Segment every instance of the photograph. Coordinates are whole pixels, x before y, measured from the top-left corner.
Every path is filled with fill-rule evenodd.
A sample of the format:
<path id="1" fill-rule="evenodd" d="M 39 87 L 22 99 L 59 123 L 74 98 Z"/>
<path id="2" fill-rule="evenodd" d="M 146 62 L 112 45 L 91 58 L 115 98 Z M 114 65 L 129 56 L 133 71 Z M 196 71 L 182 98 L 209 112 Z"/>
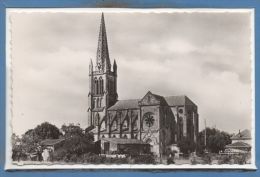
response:
<path id="1" fill-rule="evenodd" d="M 254 9 L 179 9 L 163 8 L 159 9 L 75 8 L 52 8 L 8 8 L 6 14 L 7 51 L 6 72 L 6 106 L 6 169 L 161 169 L 255 169 L 255 132 L 254 23 Z"/>

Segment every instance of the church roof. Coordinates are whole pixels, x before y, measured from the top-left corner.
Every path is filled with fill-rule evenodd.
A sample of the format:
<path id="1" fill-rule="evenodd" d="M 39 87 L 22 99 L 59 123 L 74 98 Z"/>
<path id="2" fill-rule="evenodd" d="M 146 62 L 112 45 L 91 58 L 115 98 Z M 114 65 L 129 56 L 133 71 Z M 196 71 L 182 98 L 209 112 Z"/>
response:
<path id="1" fill-rule="evenodd" d="M 113 110 L 128 109 L 132 109 L 139 108 L 138 103 L 139 100 L 137 99 L 133 99 L 129 100 L 121 100 L 117 101 L 114 105 L 107 109 L 109 110 Z"/>
<path id="2" fill-rule="evenodd" d="M 172 96 L 164 97 L 166 101 L 169 106 L 173 106 L 188 105 L 197 105 L 191 101 L 187 96 L 183 95 L 179 96 Z"/>
<path id="3" fill-rule="evenodd" d="M 191 101 L 188 97 L 184 95 L 178 96 L 173 96 L 163 97 L 159 95 L 153 94 L 151 95 L 153 95 L 159 100 L 163 102 L 164 104 L 165 100 L 169 106 L 173 106 L 190 105 L 197 105 Z M 131 99 L 127 100 L 118 100 L 114 105 L 107 109 L 110 110 L 114 110 L 131 109 L 135 109 L 139 108 L 139 103 L 140 99 Z"/>
<path id="4" fill-rule="evenodd" d="M 151 93 L 154 97 L 155 95 L 155 98 L 161 102 L 161 104 L 167 105 L 168 104 L 163 96 L 158 95 L 153 93 Z"/>

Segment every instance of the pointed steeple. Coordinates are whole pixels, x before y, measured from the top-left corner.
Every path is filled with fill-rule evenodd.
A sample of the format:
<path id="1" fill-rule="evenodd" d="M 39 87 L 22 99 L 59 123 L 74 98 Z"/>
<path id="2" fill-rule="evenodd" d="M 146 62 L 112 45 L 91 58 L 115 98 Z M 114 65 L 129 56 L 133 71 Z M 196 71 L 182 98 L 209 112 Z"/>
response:
<path id="1" fill-rule="evenodd" d="M 117 67 L 116 60 L 114 59 L 113 67 L 113 71 L 116 75 L 117 71 Z"/>
<path id="2" fill-rule="evenodd" d="M 96 59 L 97 69 L 99 70 L 110 71 L 111 67 L 109 55 L 107 40 L 105 24 L 104 16 L 103 12 L 101 16 L 101 21 L 99 34 L 98 43 L 97 54 Z"/>
<path id="3" fill-rule="evenodd" d="M 89 74 L 92 74 L 93 70 L 93 64 L 92 59 L 90 59 L 89 70 Z"/>

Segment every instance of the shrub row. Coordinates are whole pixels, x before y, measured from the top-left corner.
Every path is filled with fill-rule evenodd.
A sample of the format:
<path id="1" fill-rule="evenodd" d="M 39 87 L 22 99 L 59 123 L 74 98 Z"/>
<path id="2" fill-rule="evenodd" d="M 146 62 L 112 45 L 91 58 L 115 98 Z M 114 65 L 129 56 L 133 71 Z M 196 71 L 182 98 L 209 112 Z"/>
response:
<path id="1" fill-rule="evenodd" d="M 69 154 L 65 152 L 67 151 L 62 150 L 58 150 L 53 153 L 53 158 L 52 156 L 53 161 L 58 161 L 76 163 L 81 163 L 100 164 L 153 164 L 155 163 L 155 159 L 153 155 L 145 155 L 133 156 L 129 156 L 124 158 L 120 158 L 116 157 L 117 158 L 111 158 L 103 156 L 100 156 L 96 154 L 92 153 L 87 153 L 79 155 L 75 154 Z"/>

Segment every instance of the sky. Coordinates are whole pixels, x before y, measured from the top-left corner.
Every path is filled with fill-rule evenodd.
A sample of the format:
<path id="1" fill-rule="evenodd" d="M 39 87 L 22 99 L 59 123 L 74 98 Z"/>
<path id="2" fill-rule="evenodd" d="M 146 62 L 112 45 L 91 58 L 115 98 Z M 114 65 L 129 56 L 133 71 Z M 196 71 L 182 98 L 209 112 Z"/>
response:
<path id="1" fill-rule="evenodd" d="M 105 19 L 111 64 L 115 58 L 118 65 L 118 91 L 119 99 L 130 99 L 141 98 L 149 91 L 163 96 L 180 95 L 186 95 L 198 105 L 199 121 L 200 130 L 204 129 L 204 120 L 208 121 L 207 126 L 216 128 L 231 133 L 236 133 L 241 129 L 251 129 L 252 114 L 251 79 L 251 34 L 250 13 L 246 12 L 220 13 L 205 12 L 183 13 L 179 12 L 171 13 L 119 13 L 105 12 Z M 87 12 L 70 13 L 60 12 L 53 13 L 49 12 L 10 12 L 11 49 L 12 75 L 12 116 L 11 120 L 13 132 L 20 135 L 46 121 L 59 126 L 71 123 L 80 124 L 82 128 L 87 128 L 87 116 L 89 84 L 88 72 L 90 59 L 95 62 L 101 13 L 91 13 Z"/>

